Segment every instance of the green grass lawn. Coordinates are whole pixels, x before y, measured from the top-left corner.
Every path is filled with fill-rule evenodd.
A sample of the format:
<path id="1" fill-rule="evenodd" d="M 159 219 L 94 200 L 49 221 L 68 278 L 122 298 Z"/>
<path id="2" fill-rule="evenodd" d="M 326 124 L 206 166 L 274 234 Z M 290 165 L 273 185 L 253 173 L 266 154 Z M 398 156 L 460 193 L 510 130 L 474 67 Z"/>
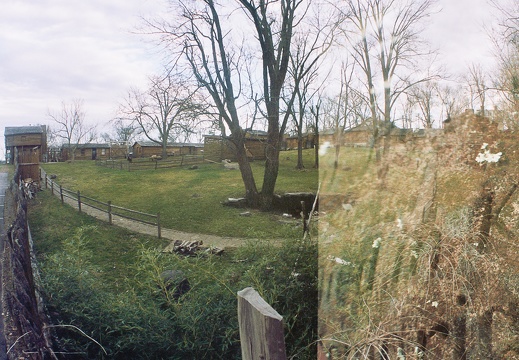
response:
<path id="1" fill-rule="evenodd" d="M 96 166 L 93 161 L 78 161 L 69 163 L 49 163 L 42 166 L 47 173 L 57 175 L 56 182 L 66 188 L 75 191 L 80 190 L 83 195 L 105 202 L 110 201 L 115 205 L 153 214 L 160 213 L 162 226 L 183 231 L 235 237 L 258 238 L 296 238 L 302 233 L 298 223 L 288 225 L 281 222 L 278 214 L 256 211 L 252 211 L 253 215 L 248 217 L 238 215 L 245 210 L 224 207 L 221 203 L 230 197 L 243 197 L 244 189 L 240 173 L 236 170 L 226 170 L 219 164 L 201 164 L 198 169 L 190 170 L 187 167 L 129 172 Z M 293 151 L 280 153 L 280 167 L 276 190 L 277 193 L 304 191 L 316 192 L 318 184 L 318 170 L 313 168 L 313 150 L 304 151 L 306 169 L 302 171 L 295 169 L 297 153 Z M 252 163 L 258 188 L 261 187 L 264 162 L 257 161 Z"/>
<path id="2" fill-rule="evenodd" d="M 242 247 L 226 251 L 221 255 L 186 257 L 161 252 L 167 241 L 130 232 L 98 220 L 61 204 L 59 199 L 44 190 L 29 202 L 29 217 L 36 255 L 40 267 L 46 305 L 51 315 L 52 324 L 74 325 L 102 344 L 107 353 L 87 338 L 67 328 L 56 328 L 63 351 L 79 353 L 76 359 L 237 359 L 240 355 L 236 292 L 252 285 L 284 317 L 286 328 L 287 354 L 297 354 L 298 359 L 314 359 L 317 324 L 317 265 L 316 242 L 312 240 L 288 240 L 279 246 L 271 246 L 268 241 L 249 241 Z M 170 269 L 181 270 L 189 279 L 191 290 L 177 301 L 172 299 L 173 290 L 166 290 L 159 274 Z M 211 169 L 192 172 L 193 180 L 203 172 L 212 173 Z M 173 173 L 146 174 L 167 177 Z M 125 174 L 106 172 L 115 178 Z M 76 169 L 80 164 L 68 164 L 70 169 Z M 101 172 L 106 170 L 92 168 Z"/>

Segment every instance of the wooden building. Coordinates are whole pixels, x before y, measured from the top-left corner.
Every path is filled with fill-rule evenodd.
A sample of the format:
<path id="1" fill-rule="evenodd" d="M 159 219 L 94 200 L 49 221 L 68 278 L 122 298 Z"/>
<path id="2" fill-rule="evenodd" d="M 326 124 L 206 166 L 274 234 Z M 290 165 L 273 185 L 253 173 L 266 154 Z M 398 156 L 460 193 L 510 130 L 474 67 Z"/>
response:
<path id="1" fill-rule="evenodd" d="M 19 157 L 19 162 L 26 162 L 21 158 L 26 157 L 31 159 L 31 163 L 35 158 L 37 163 L 45 160 L 44 156 L 47 152 L 47 140 L 46 125 L 38 125 L 36 126 L 6 127 L 4 131 L 6 155 L 6 162 L 12 164 L 14 163 L 15 149 Z"/>
<path id="2" fill-rule="evenodd" d="M 306 133 L 302 135 L 302 145 L 303 149 L 307 149 L 312 148 L 314 147 L 317 141 L 316 142 L 316 137 L 314 133 Z M 284 147 L 286 150 L 290 150 L 297 149 L 298 147 L 298 135 L 296 134 L 297 135 L 286 136 L 284 140 Z"/>
<path id="3" fill-rule="evenodd" d="M 228 159 L 232 161 L 237 161 L 236 156 L 236 152 L 234 144 L 228 140 L 216 135 L 206 135 L 204 138 L 204 155 L 205 159 L 219 162 L 225 159 Z M 252 160 L 266 160 L 266 153 L 267 133 L 263 131 L 253 130 L 247 130 L 245 145 L 249 159 Z"/>
<path id="4" fill-rule="evenodd" d="M 371 127 L 367 125 L 363 124 L 346 130 L 343 132 L 342 139 L 342 144 L 348 146 L 368 146 L 372 140 L 371 140 L 373 136 Z"/>
<path id="5" fill-rule="evenodd" d="M 204 154 L 204 144 L 194 143 L 169 143 L 167 146 L 167 156 L 192 155 L 200 155 Z M 133 151 L 133 158 L 145 157 L 149 157 L 153 155 L 162 156 L 162 146 L 154 142 L 150 141 L 136 141 L 132 147 Z"/>
<path id="6" fill-rule="evenodd" d="M 63 145 L 61 149 L 61 161 L 78 160 L 87 160 L 110 159 L 110 144 L 101 144 L 91 143 L 89 144 L 71 144 L 70 146 L 67 144 Z"/>

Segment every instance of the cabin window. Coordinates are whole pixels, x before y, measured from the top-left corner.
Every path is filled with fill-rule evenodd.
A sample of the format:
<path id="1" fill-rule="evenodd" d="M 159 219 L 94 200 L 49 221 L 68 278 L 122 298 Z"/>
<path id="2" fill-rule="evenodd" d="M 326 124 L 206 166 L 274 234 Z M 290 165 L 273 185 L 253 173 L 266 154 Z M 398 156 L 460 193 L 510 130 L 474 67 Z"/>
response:
<path id="1" fill-rule="evenodd" d="M 103 156 L 106 155 L 106 149 L 102 149 L 101 152 L 101 153 Z"/>

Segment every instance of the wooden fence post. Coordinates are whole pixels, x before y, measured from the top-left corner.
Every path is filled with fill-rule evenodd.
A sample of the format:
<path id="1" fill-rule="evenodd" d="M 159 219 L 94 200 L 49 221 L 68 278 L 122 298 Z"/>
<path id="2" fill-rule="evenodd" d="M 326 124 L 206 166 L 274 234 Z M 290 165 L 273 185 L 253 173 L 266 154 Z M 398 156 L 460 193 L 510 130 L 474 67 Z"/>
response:
<path id="1" fill-rule="evenodd" d="M 45 174 L 45 189 L 49 188 L 48 187 L 48 178 L 46 172 Z"/>
<path id="2" fill-rule="evenodd" d="M 114 224 L 112 222 L 112 212 L 111 201 L 108 201 L 108 211 L 109 223 L 110 225 Z"/>
<path id="3" fill-rule="evenodd" d="M 60 185 L 60 195 L 62 205 L 64 203 L 64 199 L 62 185 Z"/>
<path id="4" fill-rule="evenodd" d="M 78 203 L 78 209 L 80 213 L 81 211 L 81 201 L 80 192 L 78 189 L 77 193 Z"/>
<path id="5" fill-rule="evenodd" d="M 52 181 L 51 184 L 51 194 L 54 195 L 54 181 Z"/>
<path id="6" fill-rule="evenodd" d="M 286 360 L 286 353 L 284 337 L 282 316 L 276 311 L 250 286 L 238 292 L 238 316 L 242 358 L 244 360 Z"/>
<path id="7" fill-rule="evenodd" d="M 157 220 L 158 234 L 158 238 L 161 239 L 161 228 L 160 217 L 160 213 L 157 213 Z"/>

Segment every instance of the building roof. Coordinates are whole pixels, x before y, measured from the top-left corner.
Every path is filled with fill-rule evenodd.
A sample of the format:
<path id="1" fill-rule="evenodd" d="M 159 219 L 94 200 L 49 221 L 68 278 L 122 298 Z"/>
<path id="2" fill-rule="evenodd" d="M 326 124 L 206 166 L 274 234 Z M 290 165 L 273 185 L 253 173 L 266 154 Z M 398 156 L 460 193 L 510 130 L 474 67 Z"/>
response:
<path id="1" fill-rule="evenodd" d="M 94 143 L 89 143 L 87 144 L 70 144 L 70 146 L 71 148 L 82 149 L 104 148 L 110 148 L 110 145 L 105 143 L 100 144 Z M 69 148 L 69 145 L 67 144 L 63 144 L 62 147 L 65 148 Z"/>
<path id="2" fill-rule="evenodd" d="M 168 142 L 167 147 L 204 147 L 204 144 L 198 143 L 169 143 Z M 162 146 L 156 143 L 157 142 L 149 141 L 136 141 L 133 145 L 138 144 L 142 147 L 160 147 Z"/>
<path id="3" fill-rule="evenodd" d="M 5 127 L 4 134 L 4 136 L 20 135 L 25 134 L 42 134 L 44 131 L 43 127 L 40 125 L 36 126 L 32 126 L 10 127 Z"/>
<path id="4" fill-rule="evenodd" d="M 245 129 L 246 134 L 250 136 L 267 136 L 268 134 L 268 132 L 262 130 L 258 130 L 247 128 L 249 129 Z"/>

